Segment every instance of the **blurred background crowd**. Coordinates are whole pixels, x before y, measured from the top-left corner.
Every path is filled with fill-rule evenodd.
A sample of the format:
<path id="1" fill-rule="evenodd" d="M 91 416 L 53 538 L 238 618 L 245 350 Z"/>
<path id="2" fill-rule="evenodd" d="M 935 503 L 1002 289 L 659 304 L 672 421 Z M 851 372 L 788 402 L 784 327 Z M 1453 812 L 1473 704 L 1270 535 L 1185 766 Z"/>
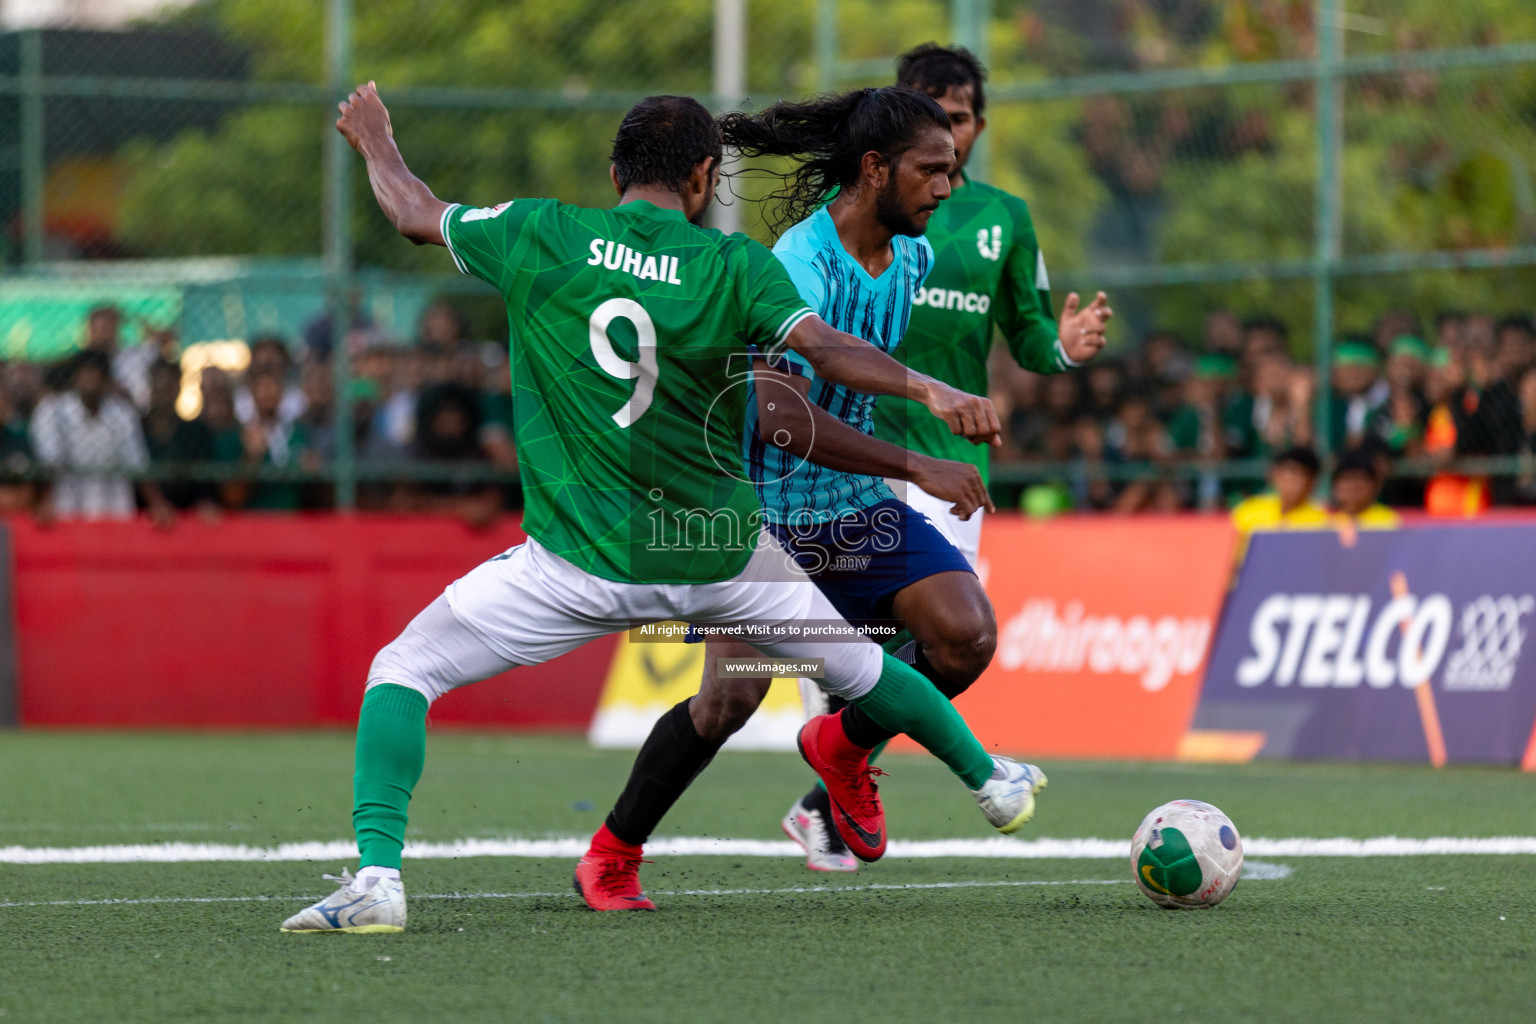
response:
<path id="1" fill-rule="evenodd" d="M 1374 466 L 1386 504 L 1463 515 L 1489 506 L 1536 503 L 1536 477 L 1529 473 L 1479 474 L 1479 457 L 1532 455 L 1536 441 L 1536 324 L 1528 314 L 1445 311 L 1426 324 L 1407 312 L 1387 313 L 1366 333 L 1342 337 L 1334 345 L 1330 379 L 1320 381 L 1314 365 L 1293 358 L 1286 325 L 1273 317 L 1246 319 L 1218 309 L 1205 318 L 1201 337 L 1188 340 L 1173 332 L 1152 331 L 1129 357 L 1108 356 L 1075 373 L 1044 377 L 1024 372 L 999 353 L 993 362 L 993 395 L 1010 433 L 999 461 L 1048 465 L 1063 482 L 1048 489 L 1061 507 L 1118 512 L 1227 508 L 1257 489 L 1266 462 L 1295 447 L 1366 456 Z M 1251 460 L 1241 475 L 1211 465 L 1222 460 Z"/>
<path id="2" fill-rule="evenodd" d="M 480 523 L 519 503 L 506 342 L 474 339 L 460 307 L 438 302 L 427 307 L 408 343 L 383 337 L 360 315 L 344 336 L 353 364 L 349 415 L 338 415 L 331 365 L 334 332 L 327 316 L 315 318 L 298 338 L 256 336 L 232 366 L 188 366 L 173 332 L 146 329 L 139 344 L 122 344 L 123 315 L 109 304 L 90 311 L 79 351 L 52 365 L 16 361 L 0 364 L 0 506 L 49 518 L 123 518 L 141 510 L 164 522 L 177 511 L 327 509 L 335 502 L 326 469 L 337 454 L 338 423 L 350 423 L 352 447 L 365 472 L 357 503 L 366 510 L 449 512 Z M 1158 330 L 1078 371 L 1042 377 L 1019 369 L 1000 346 L 993 362 L 992 395 L 1008 430 L 995 467 L 1032 468 L 1040 482 L 1022 493 L 1026 510 L 1127 513 L 1230 508 L 1262 487 L 1269 462 L 1284 452 L 1321 447 L 1352 465 L 1369 465 L 1384 504 L 1459 515 L 1491 505 L 1536 504 L 1536 472 L 1477 474 L 1480 456 L 1536 456 L 1536 328 L 1529 314 L 1444 312 L 1427 324 L 1404 312 L 1386 314 L 1369 332 L 1337 340 L 1330 379 L 1320 382 L 1312 364 L 1294 359 L 1285 323 L 1218 310 L 1207 315 L 1198 339 Z"/>
<path id="3" fill-rule="evenodd" d="M 145 330 L 141 344 L 121 345 L 122 313 L 108 304 L 89 312 L 81 350 L 52 365 L 16 361 L 0 364 L 0 419 L 4 419 L 0 500 L 7 511 L 35 511 L 41 518 L 120 518 L 142 509 L 158 520 L 189 509 L 214 517 L 222 510 L 302 510 L 334 507 L 327 469 L 336 455 L 339 422 L 350 421 L 354 453 L 379 477 L 359 487 L 358 506 L 371 510 L 454 513 L 479 524 L 517 502 L 509 375 L 505 343 L 470 340 L 465 315 L 454 305 L 434 304 L 420 318 L 418 336 L 406 344 L 377 335 L 362 316 L 345 335 L 353 356 L 349 416 L 338 417 L 332 368 L 332 331 L 329 317 L 318 316 L 297 340 L 271 335 L 254 337 L 231 368 L 211 365 L 188 369 L 173 332 Z"/>

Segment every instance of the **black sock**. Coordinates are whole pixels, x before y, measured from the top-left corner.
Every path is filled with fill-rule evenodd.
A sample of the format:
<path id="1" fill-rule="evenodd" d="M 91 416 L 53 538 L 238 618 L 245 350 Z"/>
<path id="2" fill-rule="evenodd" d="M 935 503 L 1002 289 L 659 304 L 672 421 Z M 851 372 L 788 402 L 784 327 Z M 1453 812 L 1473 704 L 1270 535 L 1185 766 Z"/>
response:
<path id="1" fill-rule="evenodd" d="M 932 683 L 946 698 L 952 701 L 966 690 L 974 680 L 968 681 L 962 684 L 956 683 L 940 674 L 928 659 L 924 650 L 920 645 L 916 647 L 913 667 Z"/>
<path id="2" fill-rule="evenodd" d="M 859 746 L 871 749 L 893 738 L 895 734 L 877 723 L 858 705 L 849 705 L 843 713 L 842 718 L 844 731 L 850 741 Z M 932 683 L 945 697 L 951 701 L 969 687 L 969 683 L 957 684 L 941 675 L 929 661 L 921 645 L 916 645 L 913 667 Z"/>
<path id="3" fill-rule="evenodd" d="M 720 747 L 699 737 L 689 714 L 690 698 L 673 707 L 658 720 L 638 754 L 625 787 L 606 821 L 609 830 L 621 841 L 643 846 L 664 816 L 693 781 L 708 765 Z"/>
<path id="4" fill-rule="evenodd" d="M 858 705 L 850 705 L 842 713 L 843 730 L 851 743 L 866 749 L 872 749 L 896 735 L 878 724 Z"/>

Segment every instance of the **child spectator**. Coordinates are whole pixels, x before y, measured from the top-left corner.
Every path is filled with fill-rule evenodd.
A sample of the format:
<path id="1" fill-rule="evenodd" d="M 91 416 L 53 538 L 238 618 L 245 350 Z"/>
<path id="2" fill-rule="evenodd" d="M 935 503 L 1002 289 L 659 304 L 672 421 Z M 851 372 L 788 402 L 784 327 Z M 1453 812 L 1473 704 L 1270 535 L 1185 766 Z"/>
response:
<path id="1" fill-rule="evenodd" d="M 1255 358 L 1252 390 L 1238 394 L 1226 412 L 1229 435 L 1229 450 L 1233 457 L 1264 458 L 1293 446 L 1310 443 L 1312 431 L 1312 375 L 1307 369 L 1294 366 L 1287 355 L 1270 351 Z"/>
<path id="2" fill-rule="evenodd" d="M 501 493 L 493 483 L 476 478 L 478 470 L 489 462 L 480 438 L 481 413 L 478 393 L 457 383 L 449 382 L 431 387 L 423 392 L 417 413 L 418 429 L 411 453 L 414 458 L 429 463 L 450 464 L 469 470 L 460 477 L 400 486 L 391 504 L 400 511 L 452 513 L 478 528 L 488 526 L 501 509 Z"/>
<path id="3" fill-rule="evenodd" d="M 1182 401 L 1168 422 L 1168 433 L 1173 447 L 1180 456 L 1188 460 L 1213 461 L 1227 458 L 1234 447 L 1242 444 L 1244 435 L 1240 427 L 1235 429 L 1225 416 L 1229 404 L 1227 391 L 1236 377 L 1236 363 L 1229 355 L 1206 353 L 1197 358 L 1193 372 L 1184 383 Z M 1209 509 L 1217 507 L 1222 500 L 1222 480 L 1213 474 L 1203 473 L 1195 482 L 1195 503 L 1198 508 Z"/>
<path id="4" fill-rule="evenodd" d="M 1172 451 L 1166 431 L 1153 413 L 1151 402 L 1141 395 L 1131 394 L 1123 404 L 1118 417 L 1105 432 L 1106 448 L 1117 461 L 1142 464 L 1148 474 L 1124 485 L 1115 501 L 1114 511 L 1124 513 L 1148 511 L 1176 511 L 1181 503 L 1178 491 L 1162 472 Z"/>
<path id="5" fill-rule="evenodd" d="M 1072 497 L 1074 507 L 1087 510 L 1104 511 L 1112 508 L 1121 490 L 1109 479 L 1105 471 L 1107 466 L 1104 432 L 1098 421 L 1086 415 L 1079 418 L 1073 426 L 1074 453 L 1067 483 Z"/>
<path id="6" fill-rule="evenodd" d="M 1392 529 L 1400 525 L 1401 519 L 1396 512 L 1379 502 L 1378 498 L 1384 475 L 1381 463 L 1368 448 L 1354 448 L 1341 455 L 1332 476 L 1332 498 L 1336 512 L 1359 529 Z"/>
<path id="7" fill-rule="evenodd" d="M 1417 336 L 1402 335 L 1392 341 L 1384 375 L 1388 385 L 1387 401 L 1373 414 L 1368 431 L 1368 444 L 1381 449 L 1392 458 L 1416 458 L 1424 453 L 1424 432 L 1429 410 L 1424 397 L 1424 386 L 1428 369 L 1429 349 Z M 1423 502 L 1423 481 L 1414 477 L 1383 482 L 1390 501 L 1398 505 L 1417 505 Z"/>
<path id="8" fill-rule="evenodd" d="M 1108 424 L 1118 412 L 1126 390 L 1126 375 L 1123 367 L 1118 361 L 1100 359 L 1091 363 L 1082 371 L 1086 384 L 1086 398 L 1083 411 L 1102 425 Z"/>
<path id="9" fill-rule="evenodd" d="M 1183 384 L 1181 401 L 1168 422 L 1168 432 L 1173 448 L 1182 455 L 1211 459 L 1225 458 L 1231 446 L 1227 426 L 1223 418 L 1227 390 L 1236 377 L 1235 363 L 1229 356 L 1205 353 L 1196 360 L 1193 371 Z"/>
<path id="10" fill-rule="evenodd" d="M 1329 442 L 1334 451 L 1357 446 L 1364 441 L 1368 426 L 1377 409 L 1387 402 L 1388 386 L 1380 375 L 1381 365 L 1380 354 L 1369 340 L 1355 338 L 1342 341 L 1334 350 L 1331 374 L 1331 393 L 1329 397 Z"/>
<path id="11" fill-rule="evenodd" d="M 1274 458 L 1268 476 L 1270 491 L 1244 500 L 1232 510 L 1232 523 L 1243 537 L 1257 531 L 1321 528 L 1328 525 L 1328 512 L 1311 497 L 1320 471 L 1320 459 L 1310 447 L 1295 446 L 1282 451 Z"/>
<path id="12" fill-rule="evenodd" d="M 248 425 L 256 418 L 257 412 L 252 392 L 254 379 L 262 375 L 274 375 L 281 384 L 281 396 L 278 408 L 278 417 L 285 422 L 291 422 L 303 414 L 306 400 L 303 391 L 290 380 L 293 364 L 292 356 L 285 341 L 278 337 L 266 334 L 253 340 L 250 347 L 250 362 L 246 372 L 247 384 L 235 392 L 235 411 L 241 423 Z"/>

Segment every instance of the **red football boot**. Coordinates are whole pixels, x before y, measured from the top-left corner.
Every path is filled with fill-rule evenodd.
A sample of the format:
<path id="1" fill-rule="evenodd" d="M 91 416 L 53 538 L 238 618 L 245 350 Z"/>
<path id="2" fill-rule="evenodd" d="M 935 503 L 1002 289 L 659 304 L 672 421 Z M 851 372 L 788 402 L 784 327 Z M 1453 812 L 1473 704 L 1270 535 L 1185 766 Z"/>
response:
<path id="1" fill-rule="evenodd" d="M 883 809 L 873 777 L 886 773 L 869 765 L 867 759 L 870 751 L 852 743 L 847 737 L 839 714 L 812 717 L 798 734 L 798 745 L 802 756 L 823 781 L 830 799 L 833 823 L 838 833 L 855 856 L 866 862 L 878 860 L 886 850 L 886 836 Z"/>
<path id="2" fill-rule="evenodd" d="M 643 862 L 642 847 L 624 842 L 612 834 L 605 824 L 594 837 L 588 851 L 579 861 L 574 873 L 574 886 L 589 908 L 596 911 L 636 910 L 653 911 L 658 908 L 644 894 L 638 878 L 639 867 Z"/>

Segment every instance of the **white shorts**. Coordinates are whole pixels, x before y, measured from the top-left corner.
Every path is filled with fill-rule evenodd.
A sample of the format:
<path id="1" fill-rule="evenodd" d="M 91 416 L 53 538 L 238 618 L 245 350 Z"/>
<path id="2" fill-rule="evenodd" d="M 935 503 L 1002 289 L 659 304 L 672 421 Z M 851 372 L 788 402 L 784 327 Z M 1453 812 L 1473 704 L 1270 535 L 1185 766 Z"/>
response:
<path id="1" fill-rule="evenodd" d="M 887 477 L 886 482 L 898 498 L 925 515 L 932 523 L 964 556 L 974 569 L 978 568 L 980 535 L 985 509 L 977 509 L 968 520 L 961 520 L 950 512 L 953 503 L 935 497 L 913 483 Z"/>
<path id="2" fill-rule="evenodd" d="M 764 623 L 771 626 L 809 620 L 842 621 L 841 616 L 775 540 L 766 535 L 740 575 L 717 583 L 653 585 L 615 582 L 588 574 L 531 539 L 480 565 L 453 583 L 374 658 L 367 686 L 391 683 L 419 690 L 430 701 L 456 687 L 484 679 L 514 667 L 541 664 L 597 638 L 644 623 L 675 620 L 696 624 Z M 791 640 L 753 644 L 765 655 L 790 659 L 825 658 L 825 678 L 819 681 L 828 692 L 852 700 L 871 691 L 881 674 L 882 651 L 875 643 L 862 638 L 842 642 Z"/>

